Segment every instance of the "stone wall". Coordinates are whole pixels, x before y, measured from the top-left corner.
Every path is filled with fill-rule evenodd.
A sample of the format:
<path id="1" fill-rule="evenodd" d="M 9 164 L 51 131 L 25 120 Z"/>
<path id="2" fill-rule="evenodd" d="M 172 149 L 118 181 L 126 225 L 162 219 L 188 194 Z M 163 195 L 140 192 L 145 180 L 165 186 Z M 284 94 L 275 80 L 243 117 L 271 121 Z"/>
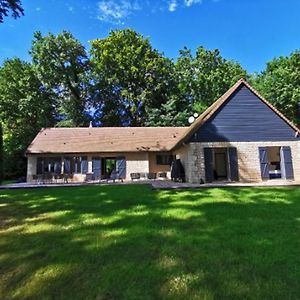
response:
<path id="1" fill-rule="evenodd" d="M 75 154 L 81 156 L 87 156 L 88 162 L 88 173 L 92 173 L 92 157 L 118 157 L 123 156 L 126 160 L 126 180 L 130 180 L 130 173 L 149 173 L 149 154 L 146 152 L 134 152 L 132 153 L 93 153 L 88 155 L 86 154 Z M 27 181 L 30 182 L 33 180 L 32 175 L 36 175 L 37 169 L 37 157 L 40 155 L 28 155 L 27 160 L 28 160 L 27 167 Z M 74 174 L 73 181 L 80 182 L 85 180 L 85 174 Z M 62 173 L 64 168 L 64 164 L 62 160 Z M 43 154 L 40 156 L 48 156 Z M 50 157 L 54 155 L 48 155 Z M 64 156 L 70 156 L 69 154 Z"/>
<path id="2" fill-rule="evenodd" d="M 188 146 L 188 162 L 186 165 L 186 178 L 188 182 L 195 183 L 199 183 L 201 178 L 205 181 L 204 147 L 236 147 L 237 149 L 238 158 L 239 178 L 240 182 L 258 182 L 262 181 L 261 176 L 259 156 L 259 152 L 258 148 L 264 146 L 268 147 L 273 146 L 290 146 L 292 155 L 294 174 L 295 181 L 300 181 L 300 142 L 296 141 L 287 141 L 283 142 L 221 142 L 199 143 L 190 143 Z"/>
<path id="3" fill-rule="evenodd" d="M 126 180 L 130 180 L 130 173 L 148 173 L 149 171 L 149 154 L 145 152 L 137 152 L 135 153 L 129 153 L 125 154 L 126 164 Z"/>
<path id="4" fill-rule="evenodd" d="M 37 167 L 37 157 L 35 156 L 28 156 L 27 161 L 27 182 L 31 182 L 33 179 L 33 175 L 36 175 Z"/>

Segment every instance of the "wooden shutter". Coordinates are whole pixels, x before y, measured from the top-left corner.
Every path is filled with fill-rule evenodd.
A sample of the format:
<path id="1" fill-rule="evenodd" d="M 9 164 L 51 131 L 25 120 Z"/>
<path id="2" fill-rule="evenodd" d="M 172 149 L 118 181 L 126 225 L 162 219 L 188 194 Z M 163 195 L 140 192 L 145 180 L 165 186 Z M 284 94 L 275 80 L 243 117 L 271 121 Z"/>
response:
<path id="1" fill-rule="evenodd" d="M 56 158 L 54 164 L 54 172 L 57 174 L 61 174 L 61 160 L 60 158 Z"/>
<path id="2" fill-rule="evenodd" d="M 96 177 L 100 177 L 101 173 L 101 158 L 99 157 L 94 157 L 92 160 L 92 167 L 93 175 Z"/>
<path id="3" fill-rule="evenodd" d="M 81 168 L 82 174 L 86 174 L 88 171 L 88 164 L 87 157 L 82 157 L 81 164 Z"/>
<path id="4" fill-rule="evenodd" d="M 237 150 L 235 147 L 231 147 L 227 149 L 229 150 L 228 151 L 229 157 L 230 180 L 235 181 L 239 181 L 238 166 Z"/>
<path id="5" fill-rule="evenodd" d="M 269 179 L 269 168 L 268 163 L 267 148 L 265 147 L 259 147 L 259 157 L 260 161 L 261 175 L 262 179 Z"/>
<path id="6" fill-rule="evenodd" d="M 281 158 L 282 164 L 281 165 L 283 178 L 288 179 L 294 179 L 293 165 L 292 162 L 291 148 L 288 146 L 284 146 L 280 148 Z"/>
<path id="7" fill-rule="evenodd" d="M 205 176 L 206 182 L 212 182 L 214 177 L 213 176 L 213 153 L 212 148 L 204 148 L 204 152 L 205 170 Z"/>
<path id="8" fill-rule="evenodd" d="M 116 168 L 118 173 L 118 177 L 121 178 L 126 178 L 126 161 L 124 157 L 118 157 L 117 160 Z"/>
<path id="9" fill-rule="evenodd" d="M 64 158 L 64 174 L 70 174 L 71 172 L 71 163 L 70 158 Z"/>

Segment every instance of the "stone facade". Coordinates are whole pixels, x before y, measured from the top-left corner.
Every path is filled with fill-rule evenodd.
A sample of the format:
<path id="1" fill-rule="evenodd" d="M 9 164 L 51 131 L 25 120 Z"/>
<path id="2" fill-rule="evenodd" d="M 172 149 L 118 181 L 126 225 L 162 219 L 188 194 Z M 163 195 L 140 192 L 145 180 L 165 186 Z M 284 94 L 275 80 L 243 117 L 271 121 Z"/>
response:
<path id="1" fill-rule="evenodd" d="M 92 173 L 92 158 L 97 156 L 104 157 L 118 157 L 122 156 L 125 157 L 126 163 L 126 180 L 130 180 L 130 173 L 149 173 L 149 154 L 146 152 L 133 152 L 131 153 L 95 153 L 87 155 L 88 154 L 76 154 L 79 156 L 87 156 L 88 162 L 88 173 Z M 36 175 L 37 169 L 37 161 L 38 155 L 28 155 L 27 166 L 27 181 L 30 182 L 33 180 L 33 175 Z M 80 182 L 85 180 L 85 174 L 74 174 L 73 181 Z M 62 162 L 62 171 L 63 173 L 64 166 L 63 159 Z M 48 156 L 42 154 L 39 156 Z M 54 155 L 49 155 L 48 155 L 50 157 Z M 67 156 L 69 155 L 64 155 Z"/>
<path id="2" fill-rule="evenodd" d="M 37 157 L 35 156 L 28 156 L 27 161 L 27 182 L 31 182 L 33 179 L 33 175 L 36 175 L 37 169 Z"/>
<path id="3" fill-rule="evenodd" d="M 241 182 L 258 182 L 262 181 L 260 168 L 259 153 L 258 147 L 283 146 L 289 146 L 291 147 L 294 175 L 294 181 L 300 181 L 300 142 L 296 141 L 283 141 L 281 142 L 217 142 L 195 143 L 190 143 L 187 147 L 188 147 L 185 164 L 186 180 L 191 183 L 199 183 L 202 178 L 205 182 L 204 148 L 208 147 L 217 148 L 236 147 L 237 149 L 238 160 L 239 180 Z"/>

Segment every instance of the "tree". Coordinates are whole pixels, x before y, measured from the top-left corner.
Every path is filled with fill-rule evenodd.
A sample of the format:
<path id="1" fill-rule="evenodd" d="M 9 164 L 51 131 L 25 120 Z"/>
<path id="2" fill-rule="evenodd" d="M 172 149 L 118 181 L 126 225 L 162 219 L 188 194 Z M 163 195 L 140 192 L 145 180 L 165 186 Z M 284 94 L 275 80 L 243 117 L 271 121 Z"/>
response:
<path id="1" fill-rule="evenodd" d="M 236 62 L 224 59 L 220 54 L 219 50 L 216 49 L 211 51 L 199 46 L 194 57 L 190 50 L 186 48 L 180 51 L 180 55 L 176 63 L 176 68 L 180 93 L 181 97 L 184 97 L 191 105 L 192 109 L 200 113 L 206 109 L 210 105 L 224 93 L 239 79 L 247 76 L 246 71 Z"/>
<path id="2" fill-rule="evenodd" d="M 40 81 L 37 77 L 31 64 L 17 59 L 5 60 L 0 72 L 0 118 L 2 122 L 4 133 L 4 149 L 5 161 L 4 166 L 6 174 L 11 177 L 21 176 L 25 174 L 26 166 L 26 161 L 24 157 L 25 151 L 28 146 L 39 130 L 43 127 L 49 127 L 54 125 L 54 109 L 53 100 Z"/>
<path id="3" fill-rule="evenodd" d="M 50 33 L 46 36 L 42 36 L 41 32 L 35 32 L 32 44 L 31 53 L 35 70 L 39 78 L 46 88 L 50 92 L 55 96 L 57 108 L 61 120 L 58 125 L 65 126 L 80 126 L 87 125 L 89 121 L 88 112 L 87 114 L 89 95 L 88 83 L 89 60 L 84 47 L 70 32 L 64 31 L 56 36 Z"/>
<path id="4" fill-rule="evenodd" d="M 3 164 L 4 160 L 3 155 L 4 155 L 3 150 L 3 134 L 2 123 L 0 119 L 0 184 L 1 184 L 4 178 L 4 176 L 3 169 L 4 171 Z"/>
<path id="5" fill-rule="evenodd" d="M 256 89 L 278 109 L 282 112 L 291 120 L 296 124 L 300 126 L 300 113 L 298 105 L 300 101 L 300 78 L 299 74 L 300 66 L 300 51 L 295 51 L 288 56 L 283 56 L 276 58 L 269 62 L 268 62 L 265 70 L 259 74 L 256 74 L 251 77 L 251 82 Z"/>
<path id="6" fill-rule="evenodd" d="M 186 126 L 188 123 L 188 118 L 191 114 L 188 103 L 184 101 L 179 101 L 183 99 L 181 99 L 174 94 L 171 99 L 169 99 L 166 103 L 162 104 L 160 108 L 155 108 L 147 110 L 147 117 L 145 123 L 146 126 Z"/>
<path id="7" fill-rule="evenodd" d="M 4 23 L 3 22 L 4 17 L 8 16 L 11 11 L 11 13 L 12 17 L 16 19 L 22 15 L 24 15 L 24 11 L 21 5 L 21 1 L 19 0 L 0 0 L 0 23 Z"/>
<path id="8" fill-rule="evenodd" d="M 91 59 L 93 67 L 93 76 L 95 80 L 96 97 L 94 99 L 97 112 L 100 112 L 99 116 L 101 124 L 106 126 L 119 125 L 141 126 L 146 123 L 147 116 L 146 111 L 153 109 L 159 109 L 161 105 L 166 103 L 171 91 L 173 85 L 170 81 L 173 70 L 173 66 L 172 62 L 161 54 L 151 46 L 149 40 L 130 29 L 111 31 L 109 37 L 104 39 L 99 39 L 92 41 Z"/>

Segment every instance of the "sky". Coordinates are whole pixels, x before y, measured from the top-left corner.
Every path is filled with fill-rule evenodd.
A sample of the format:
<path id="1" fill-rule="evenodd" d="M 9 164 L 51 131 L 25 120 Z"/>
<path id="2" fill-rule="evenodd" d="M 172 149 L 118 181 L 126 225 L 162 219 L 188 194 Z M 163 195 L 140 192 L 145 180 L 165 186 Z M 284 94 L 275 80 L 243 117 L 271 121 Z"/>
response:
<path id="1" fill-rule="evenodd" d="M 223 57 L 237 61 L 250 73 L 263 71 L 267 61 L 282 55 L 288 55 L 293 51 L 300 48 L 300 0 L 155 0 L 25 0 L 21 0 L 26 15 L 16 20 L 12 18 L 5 18 L 4 23 L 0 24 L 0 64 L 7 58 L 17 57 L 30 61 L 29 52 L 34 31 L 40 31 L 44 34 L 51 32 L 56 34 L 67 29 L 89 49 L 89 41 L 94 39 L 107 37 L 110 31 L 116 29 L 132 28 L 144 36 L 149 38 L 153 47 L 164 53 L 167 57 L 176 60 L 179 50 L 186 46 L 193 51 L 199 46 L 203 46 L 207 49 L 219 49 Z"/>

